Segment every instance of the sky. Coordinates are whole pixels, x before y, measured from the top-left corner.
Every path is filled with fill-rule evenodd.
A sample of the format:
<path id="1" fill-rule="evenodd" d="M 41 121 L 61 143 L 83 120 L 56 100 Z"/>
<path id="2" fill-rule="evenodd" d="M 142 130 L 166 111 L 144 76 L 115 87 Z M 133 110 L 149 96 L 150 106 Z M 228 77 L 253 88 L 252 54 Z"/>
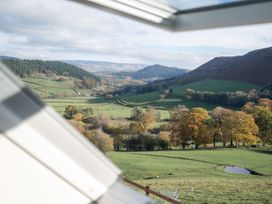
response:
<path id="1" fill-rule="evenodd" d="M 163 30 L 128 19 L 88 7 L 66 0 L 0 0 L 0 55 L 14 56 L 19 58 L 53 60 L 86 60 L 107 61 L 129 63 L 154 64 L 160 64 L 168 66 L 173 66 L 182 68 L 193 69 L 202 64 L 215 57 L 222 56 L 231 56 L 244 54 L 252 50 L 272 46 L 272 24 L 267 24 L 195 31 L 190 31 L 174 33 Z M 205 0 L 208 1 L 223 1 L 221 0 Z"/>

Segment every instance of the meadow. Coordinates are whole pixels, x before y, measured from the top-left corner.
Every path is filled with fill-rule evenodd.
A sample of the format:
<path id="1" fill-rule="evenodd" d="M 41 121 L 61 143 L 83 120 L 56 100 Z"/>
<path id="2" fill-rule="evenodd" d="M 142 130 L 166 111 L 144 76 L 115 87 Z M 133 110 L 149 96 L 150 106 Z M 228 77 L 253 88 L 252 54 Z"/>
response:
<path id="1" fill-rule="evenodd" d="M 222 80 L 202 80 L 204 81 L 199 81 L 180 86 L 172 86 L 172 93 L 167 97 L 163 99 L 160 99 L 160 95 L 163 94 L 163 91 L 156 91 L 142 94 L 132 95 L 128 95 L 121 98 L 125 101 L 135 103 L 140 106 L 155 106 L 161 108 L 170 108 L 179 105 L 184 105 L 190 108 L 197 107 L 201 107 L 205 108 L 209 110 L 213 109 L 217 106 L 220 106 L 220 104 L 209 103 L 200 101 L 190 100 L 185 97 L 185 90 L 189 88 L 198 91 L 211 91 L 213 92 L 228 91 L 232 92 L 237 91 L 248 91 L 251 89 L 259 89 L 260 87 L 256 85 L 248 83 L 236 81 Z"/>
<path id="2" fill-rule="evenodd" d="M 131 116 L 131 112 L 132 108 L 130 107 L 123 106 L 116 103 L 114 99 L 107 99 L 103 97 L 96 96 L 92 96 L 88 97 L 68 97 L 57 99 L 44 99 L 43 101 L 47 104 L 52 107 L 58 112 L 62 115 L 67 105 L 74 105 L 78 107 L 90 107 L 94 110 L 94 115 L 105 114 L 111 117 L 116 119 L 121 118 L 128 118 Z M 161 119 L 168 119 L 169 117 L 169 112 L 166 110 L 158 110 L 160 111 Z"/>
<path id="3" fill-rule="evenodd" d="M 151 185 L 151 189 L 154 189 L 171 197 L 178 192 L 178 198 L 184 203 L 272 203 L 272 163 L 271 152 L 242 149 L 217 149 L 215 150 L 196 150 L 174 151 L 135 152 L 112 152 L 108 153 L 108 157 L 121 169 L 126 177 L 139 183 L 145 185 Z M 263 176 L 235 174 L 224 172 L 224 165 L 233 165 L 250 169 L 264 175 Z"/>
<path id="4" fill-rule="evenodd" d="M 272 165 L 271 152 L 265 151 L 258 151 L 243 149 L 221 149 L 211 150 L 190 150 L 180 151 L 176 150 L 168 151 L 138 152 L 111 152 L 106 154 L 123 172 L 126 177 L 143 185 L 151 185 L 151 189 L 158 191 L 171 197 L 175 194 L 178 194 L 178 199 L 185 203 L 272 203 Z M 185 105 L 190 108 L 195 107 L 203 107 L 209 110 L 219 105 L 189 100 L 184 97 L 184 91 L 188 88 L 201 91 L 233 91 L 242 90 L 247 91 L 253 88 L 258 88 L 257 86 L 240 82 L 227 81 L 205 80 L 206 81 L 195 82 L 187 85 L 172 87 L 173 91 L 172 95 L 164 99 L 160 99 L 161 92 L 154 92 L 136 95 L 128 95 L 121 98 L 126 101 L 135 103 L 141 107 L 144 107 L 149 105 L 156 106 L 160 112 L 161 119 L 169 119 L 169 114 L 168 109 L 177 105 Z M 94 110 L 94 115 L 105 114 L 109 116 L 113 119 L 111 125 L 130 122 L 125 119 L 130 117 L 132 108 L 116 103 L 115 99 L 106 98 L 98 96 L 72 96 L 70 97 L 43 99 L 45 103 L 51 106 L 62 115 L 67 105 L 73 105 L 84 108 L 89 106 Z M 45 94 L 50 96 L 59 93 L 76 94 L 79 90 L 75 90 L 73 81 L 57 81 L 50 79 L 41 79 L 32 77 L 23 79 L 36 93 Z M 263 176 L 234 174 L 224 172 L 224 165 L 234 165 L 247 168 L 262 174 Z"/>
<path id="5" fill-rule="evenodd" d="M 55 80 L 54 78 L 30 77 L 26 77 L 22 79 L 26 84 L 28 86 L 37 94 L 42 97 L 46 97 L 56 95 L 70 95 L 86 94 L 90 93 L 90 90 L 86 89 L 80 89 L 76 87 L 75 86 L 74 80 L 70 78 L 66 78 L 65 80 L 61 81 Z"/>

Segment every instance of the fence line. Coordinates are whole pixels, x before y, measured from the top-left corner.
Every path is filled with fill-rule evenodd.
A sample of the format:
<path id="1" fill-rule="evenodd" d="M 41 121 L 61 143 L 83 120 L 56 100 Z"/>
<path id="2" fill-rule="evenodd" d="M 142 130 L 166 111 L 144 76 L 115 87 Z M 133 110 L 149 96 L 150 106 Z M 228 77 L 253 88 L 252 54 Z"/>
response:
<path id="1" fill-rule="evenodd" d="M 145 191 L 146 195 L 149 196 L 149 194 L 152 194 L 172 204 L 181 204 L 181 202 L 173 199 L 164 195 L 153 190 L 151 190 L 149 185 L 144 186 L 139 184 L 124 177 L 123 176 L 123 180 L 127 183 L 140 189 Z"/>

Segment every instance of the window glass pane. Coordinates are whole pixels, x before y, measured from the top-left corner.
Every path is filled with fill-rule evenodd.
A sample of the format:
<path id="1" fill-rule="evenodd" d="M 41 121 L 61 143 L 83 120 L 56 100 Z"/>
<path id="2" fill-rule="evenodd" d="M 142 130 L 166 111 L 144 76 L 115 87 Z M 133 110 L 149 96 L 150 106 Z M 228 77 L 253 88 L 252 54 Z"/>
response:
<path id="1" fill-rule="evenodd" d="M 198 0 L 159 0 L 159 1 L 172 7 L 177 9 L 178 10 L 184 10 L 191 9 L 208 6 L 211 6 L 223 4 L 236 2 L 247 1 L 245 0 L 200 0 L 202 1 Z"/>

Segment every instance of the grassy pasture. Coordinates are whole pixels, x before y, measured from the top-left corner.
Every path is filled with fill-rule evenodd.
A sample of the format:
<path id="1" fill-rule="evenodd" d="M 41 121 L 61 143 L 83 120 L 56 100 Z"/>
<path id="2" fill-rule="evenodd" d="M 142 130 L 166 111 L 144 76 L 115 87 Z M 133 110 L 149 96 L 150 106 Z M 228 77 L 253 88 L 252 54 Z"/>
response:
<path id="1" fill-rule="evenodd" d="M 235 81 L 227 80 L 201 80 L 203 81 L 199 81 L 180 86 L 176 86 L 172 87 L 173 89 L 173 95 L 180 96 L 184 96 L 184 94 L 185 90 L 189 88 L 199 91 L 205 91 L 218 92 L 222 91 L 226 92 L 227 91 L 231 92 L 240 91 L 246 91 L 246 92 L 252 89 L 257 89 L 261 88 L 257 85 L 244 82 Z"/>
<path id="2" fill-rule="evenodd" d="M 149 92 L 149 93 L 134 95 L 130 95 L 122 97 L 123 100 L 134 103 L 140 106 L 154 106 L 163 108 L 168 109 L 178 105 L 185 105 L 190 108 L 197 107 L 203 107 L 207 109 L 212 109 L 217 106 L 216 104 L 208 103 L 197 101 L 189 100 L 186 98 L 182 96 L 170 96 L 164 99 L 160 99 L 160 94 L 162 93 L 156 92 Z"/>
<path id="3" fill-rule="evenodd" d="M 179 190 L 179 199 L 184 203 L 272 203 L 271 193 L 272 195 L 272 161 L 271 152 L 263 153 L 251 150 L 239 149 L 218 149 L 216 150 L 204 150 L 172 151 L 140 152 L 112 152 L 108 154 L 109 158 L 118 166 L 122 169 L 125 176 L 144 185 L 151 185 L 151 188 L 171 196 Z M 251 169 L 263 174 L 265 176 L 244 175 L 238 174 L 224 173 L 222 164 L 228 164 Z"/>
<path id="4" fill-rule="evenodd" d="M 116 103 L 115 100 L 111 99 L 106 99 L 102 97 L 97 97 L 91 96 L 93 97 L 69 97 L 58 99 L 44 99 L 43 101 L 54 108 L 55 110 L 61 114 L 63 114 L 64 110 L 67 105 L 74 105 L 78 107 L 89 107 L 93 108 L 95 116 L 96 115 L 101 114 L 105 114 L 111 117 L 116 118 L 126 118 L 131 116 L 131 112 L 132 108 L 123 106 Z M 169 114 L 167 110 L 160 110 L 161 118 L 164 119 L 169 118 Z"/>
<path id="5" fill-rule="evenodd" d="M 67 79 L 63 81 L 59 81 L 52 78 L 31 77 L 29 77 L 21 79 L 26 83 L 27 87 L 28 86 L 36 93 L 41 96 L 51 96 L 55 94 L 78 95 L 76 94 L 80 93 L 83 94 L 88 93 L 91 91 L 87 89 L 80 89 L 75 87 L 74 80 L 72 79 L 67 78 Z"/>
<path id="6" fill-rule="evenodd" d="M 256 89 L 261 88 L 256 85 L 243 82 L 234 81 L 220 80 L 205 80 L 201 81 L 195 82 L 181 86 L 172 86 L 173 93 L 165 99 L 160 99 L 160 95 L 164 93 L 157 91 L 141 94 L 135 95 L 128 95 L 123 97 L 124 101 L 136 103 L 140 106 L 145 106 L 149 105 L 164 108 L 170 108 L 179 105 L 184 105 L 190 108 L 197 107 L 203 107 L 209 110 L 214 108 L 220 104 L 209 103 L 200 101 L 189 100 L 185 97 L 184 92 L 187 88 L 191 88 L 195 90 L 202 91 L 211 91 L 215 92 L 224 91 L 236 91 L 240 90 L 243 91 L 247 91 L 254 88 Z"/>

